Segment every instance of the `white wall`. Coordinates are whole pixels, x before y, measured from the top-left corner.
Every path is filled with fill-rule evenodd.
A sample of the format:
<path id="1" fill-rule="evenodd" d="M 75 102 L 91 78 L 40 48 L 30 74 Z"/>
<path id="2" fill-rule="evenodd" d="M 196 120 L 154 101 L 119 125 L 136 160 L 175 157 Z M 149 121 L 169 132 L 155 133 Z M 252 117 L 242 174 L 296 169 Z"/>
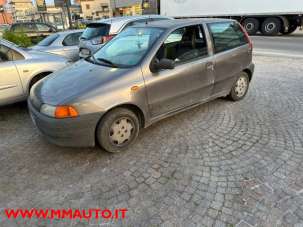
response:
<path id="1" fill-rule="evenodd" d="M 303 14 L 303 0 L 161 0 L 161 14 L 163 15 L 179 17 L 192 16 L 213 16 L 244 15 L 271 14 L 284 14 L 299 13 Z"/>

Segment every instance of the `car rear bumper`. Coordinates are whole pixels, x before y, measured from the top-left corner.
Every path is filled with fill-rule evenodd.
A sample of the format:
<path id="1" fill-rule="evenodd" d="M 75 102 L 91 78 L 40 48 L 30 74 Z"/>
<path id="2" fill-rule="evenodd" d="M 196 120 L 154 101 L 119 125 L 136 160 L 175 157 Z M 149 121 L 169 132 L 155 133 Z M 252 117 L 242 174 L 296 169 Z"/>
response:
<path id="1" fill-rule="evenodd" d="M 28 99 L 28 104 L 29 112 L 33 122 L 40 132 L 48 141 L 52 143 L 60 146 L 75 147 L 91 147 L 95 146 L 95 133 L 96 127 L 101 116 L 100 114 L 91 114 L 85 115 L 75 118 L 57 119 L 48 117 L 42 114 L 34 108 L 30 101 Z"/>

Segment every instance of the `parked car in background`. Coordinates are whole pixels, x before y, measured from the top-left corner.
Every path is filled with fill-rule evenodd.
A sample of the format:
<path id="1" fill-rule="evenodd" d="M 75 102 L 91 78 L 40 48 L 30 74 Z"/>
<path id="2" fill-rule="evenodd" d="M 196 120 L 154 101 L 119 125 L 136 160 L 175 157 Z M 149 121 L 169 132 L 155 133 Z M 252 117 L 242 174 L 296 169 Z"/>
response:
<path id="1" fill-rule="evenodd" d="M 118 152 L 129 147 L 135 140 L 138 135 L 140 128 L 146 127 L 159 120 L 179 112 L 216 98 L 228 96 L 235 101 L 240 100 L 246 96 L 254 70 L 254 65 L 252 61 L 252 43 L 246 32 L 236 21 L 217 19 L 200 19 L 196 20 L 169 20 L 130 27 L 108 42 L 90 58 L 82 59 L 71 66 L 53 74 L 33 87 L 28 103 L 32 118 L 39 130 L 53 143 L 66 146 L 93 146 L 98 143 L 106 150 L 112 152 Z"/>
<path id="2" fill-rule="evenodd" d="M 106 19 L 104 19 L 87 24 L 86 28 L 80 38 L 79 50 L 79 54 L 81 58 L 85 58 L 94 53 L 108 41 L 127 27 L 131 26 L 138 23 L 145 23 L 149 21 L 167 20 L 171 20 L 173 18 L 156 15 L 144 15 L 142 16 L 133 16 L 117 17 Z"/>
<path id="3" fill-rule="evenodd" d="M 1 24 L 0 27 L 0 37 L 2 37 L 3 33 L 7 30 L 9 29 L 9 25 L 7 24 Z"/>
<path id="4" fill-rule="evenodd" d="M 75 61 L 79 59 L 79 39 L 83 31 L 84 30 L 69 30 L 71 31 L 67 31 L 55 33 L 45 38 L 36 45 L 31 48 L 35 50 L 47 52 L 60 55 L 63 56 L 72 61 Z"/>
<path id="5" fill-rule="evenodd" d="M 15 33 L 24 33 L 29 37 L 31 38 L 32 42 L 36 43 L 42 39 L 43 38 L 53 33 L 57 33 L 57 29 L 53 26 L 49 24 L 37 22 L 21 22 L 19 23 L 15 23 L 10 26 L 10 31 L 14 32 Z"/>
<path id="6" fill-rule="evenodd" d="M 67 66 L 68 62 L 65 58 L 52 54 L 35 51 L 31 51 L 25 48 L 21 48 L 10 42 L 1 39 L 0 42 L 0 106 L 3 105 L 13 103 L 19 101 L 25 100 L 29 93 L 30 88 L 38 81 L 53 72 L 66 66 Z"/>

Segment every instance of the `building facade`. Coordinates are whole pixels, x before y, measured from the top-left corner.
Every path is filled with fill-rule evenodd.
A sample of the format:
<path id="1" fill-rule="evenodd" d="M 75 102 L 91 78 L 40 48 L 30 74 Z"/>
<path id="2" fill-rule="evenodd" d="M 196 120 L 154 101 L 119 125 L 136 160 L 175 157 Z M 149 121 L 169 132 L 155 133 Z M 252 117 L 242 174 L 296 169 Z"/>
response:
<path id="1" fill-rule="evenodd" d="M 159 0 L 111 0 L 111 5 L 115 15 L 120 16 L 143 15 L 141 14 L 158 14 Z"/>
<path id="2" fill-rule="evenodd" d="M 81 7 L 82 11 L 81 17 L 84 19 L 96 20 L 105 18 L 112 17 L 113 15 L 113 11 L 111 7 L 110 0 L 80 0 Z"/>
<path id="3" fill-rule="evenodd" d="M 11 24 L 13 20 L 12 18 L 12 14 L 6 1 L 7 0 L 0 0 L 0 24 Z"/>
<path id="4" fill-rule="evenodd" d="M 31 0 L 12 0 L 10 3 L 12 7 L 12 12 L 14 20 L 15 21 L 28 21 L 33 19 L 32 17 L 36 12 L 37 11 L 33 4 Z"/>

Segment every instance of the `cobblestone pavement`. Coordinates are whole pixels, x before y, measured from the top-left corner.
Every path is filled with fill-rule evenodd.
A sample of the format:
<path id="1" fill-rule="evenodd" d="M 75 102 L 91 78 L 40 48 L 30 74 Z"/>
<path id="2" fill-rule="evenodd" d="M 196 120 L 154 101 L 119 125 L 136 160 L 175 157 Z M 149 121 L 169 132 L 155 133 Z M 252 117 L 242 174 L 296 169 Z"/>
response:
<path id="1" fill-rule="evenodd" d="M 303 226 L 303 84 L 303 67 L 302 60 L 279 58 L 255 57 L 256 73 L 248 95 L 243 101 L 236 103 L 221 99 L 209 103 L 162 121 L 143 131 L 133 148 L 121 154 L 111 154 L 95 149 L 76 149 L 62 148 L 49 144 L 40 137 L 30 120 L 25 104 L 14 105 L 0 109 L 0 198 L 1 226 L 86 226 L 88 222 L 77 220 L 67 222 L 45 223 L 29 222 L 17 224 L 4 218 L 4 208 L 48 208 L 116 208 L 127 207 L 128 211 L 126 220 L 93 222 L 89 224 L 108 224 L 108 226 L 220 226 L 224 227 L 269 226 Z"/>

